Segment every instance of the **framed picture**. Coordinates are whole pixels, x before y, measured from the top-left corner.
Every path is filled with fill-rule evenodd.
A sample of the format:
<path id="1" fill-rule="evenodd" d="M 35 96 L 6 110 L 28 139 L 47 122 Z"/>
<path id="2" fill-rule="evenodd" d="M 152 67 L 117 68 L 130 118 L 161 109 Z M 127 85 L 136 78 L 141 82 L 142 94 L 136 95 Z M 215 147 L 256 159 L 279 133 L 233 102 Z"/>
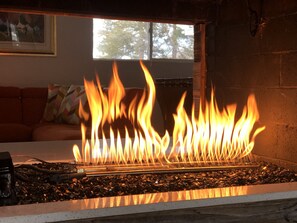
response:
<path id="1" fill-rule="evenodd" d="M 56 56 L 56 22 L 54 16 L 20 13 L 0 12 L 0 54 L 3 55 L 49 55 Z"/>

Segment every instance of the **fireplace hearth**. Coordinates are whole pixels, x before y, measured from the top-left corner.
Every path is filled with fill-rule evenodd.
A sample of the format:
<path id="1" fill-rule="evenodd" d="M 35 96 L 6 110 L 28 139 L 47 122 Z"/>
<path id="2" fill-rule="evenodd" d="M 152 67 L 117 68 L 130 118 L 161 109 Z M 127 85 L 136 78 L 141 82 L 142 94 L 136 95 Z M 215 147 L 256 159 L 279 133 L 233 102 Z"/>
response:
<path id="1" fill-rule="evenodd" d="M 172 187 L 178 191 L 171 192 L 149 191 L 145 194 L 123 195 L 118 189 L 116 194 L 113 185 L 106 187 L 110 197 L 96 198 L 87 198 L 76 200 L 0 207 L 0 222 L 36 222 L 75 221 L 83 219 L 99 220 L 103 222 L 123 222 L 144 221 L 152 218 L 159 222 L 166 220 L 173 222 L 190 220 L 198 222 L 219 220 L 223 222 L 258 222 L 272 221 L 277 222 L 296 222 L 296 212 L 297 188 L 295 175 L 297 159 L 296 93 L 297 89 L 296 60 L 297 56 L 296 31 L 297 6 L 295 0 L 273 1 L 269 4 L 265 1 L 225 0 L 219 1 L 209 0 L 176 0 L 165 2 L 142 3 L 138 1 L 134 7 L 129 7 L 134 1 L 122 1 L 107 1 L 102 5 L 93 1 L 79 0 L 71 4 L 67 1 L 47 1 L 37 0 L 27 4 L 19 0 L 1 1 L 0 6 L 6 10 L 38 13 L 43 12 L 53 15 L 64 14 L 119 19 L 133 19 L 146 21 L 177 22 L 195 25 L 195 51 L 193 71 L 193 99 L 198 109 L 199 101 L 211 98 L 211 86 L 215 85 L 218 104 L 220 108 L 227 104 L 238 103 L 238 109 L 243 108 L 249 94 L 254 93 L 257 98 L 258 107 L 261 118 L 260 126 L 267 126 L 255 141 L 253 153 L 259 159 L 276 163 L 280 166 L 290 167 L 290 170 L 268 164 L 274 169 L 280 168 L 280 173 L 286 178 L 278 177 L 274 184 L 254 185 L 243 186 L 250 177 L 233 178 L 240 184 L 220 184 L 219 179 L 214 188 L 188 187 Z M 8 151 L 12 154 L 14 163 L 23 162 L 22 156 L 28 155 L 54 162 L 73 162 L 71 150 L 73 144 L 81 145 L 82 141 L 66 142 L 14 143 L 1 145 L 1 151 Z M 148 185 L 154 188 L 160 188 L 160 174 L 147 174 L 133 176 L 140 184 L 140 176 L 150 178 Z M 177 181 L 183 184 L 190 184 L 188 177 L 192 173 L 196 177 L 205 174 L 213 178 L 211 171 L 210 172 L 182 173 L 174 174 L 185 181 Z M 256 168 L 242 170 L 234 175 L 240 175 L 247 171 L 252 171 L 246 175 L 252 175 L 252 182 L 257 176 L 253 175 Z M 91 178 L 77 177 L 67 185 L 86 181 Z M 274 175 L 259 171 L 265 175 L 264 183 L 271 183 L 267 179 Z M 100 176 L 100 179 L 110 179 L 110 176 Z M 261 163 L 260 168 L 267 170 L 266 166 Z M 113 178 L 117 179 L 124 175 L 118 175 Z M 201 45 L 197 44 L 199 38 Z"/>
<path id="2" fill-rule="evenodd" d="M 251 166 L 242 168 L 216 169 L 200 170 L 200 171 L 188 169 L 184 172 L 170 173 L 163 173 L 152 171 L 149 173 L 136 171 L 129 173 L 116 173 L 112 172 L 86 175 L 81 173 L 74 173 L 77 167 L 73 164 L 65 163 L 42 163 L 31 166 L 27 165 L 21 165 L 17 167 L 15 173 L 17 178 L 16 189 L 18 200 L 18 204 L 29 204 L 83 199 L 85 198 L 108 197 L 141 194 L 167 192 L 173 191 L 192 190 L 211 188 L 221 188 L 238 186 L 268 184 L 297 182 L 297 173 L 275 165 L 263 162 L 259 162 L 257 166 Z"/>
<path id="3" fill-rule="evenodd" d="M 76 221 L 80 219 L 117 219 L 117 215 L 124 215 L 121 220 L 129 219 L 129 214 L 137 214 L 136 217 L 147 216 L 159 216 L 173 211 L 182 214 L 188 214 L 193 211 L 202 209 L 207 213 L 215 207 L 230 205 L 235 210 L 242 205 L 252 202 L 249 207 L 258 206 L 268 206 L 277 209 L 282 208 L 293 216 L 294 210 L 288 209 L 289 204 L 292 205 L 297 197 L 297 186 L 295 182 L 296 176 L 292 171 L 272 165 L 263 164 L 258 171 L 264 183 L 271 183 L 274 178 L 274 184 L 269 184 L 241 186 L 234 185 L 246 185 L 249 180 L 251 184 L 256 184 L 255 169 L 247 169 L 240 171 L 241 175 L 236 175 L 236 170 L 229 171 L 170 174 L 156 174 L 126 175 L 78 178 L 59 182 L 43 181 L 42 176 L 32 183 L 35 188 L 27 189 L 22 192 L 26 204 L 0 207 L 0 222 L 36 222 Z M 72 144 L 80 141 L 54 141 L 52 142 L 3 143 L 1 148 L 11 152 L 15 164 L 23 163 L 30 155 L 56 163 L 70 163 L 74 161 L 71 152 Z M 75 196 L 66 201 L 71 190 L 77 190 L 74 184 L 85 186 L 81 191 L 82 200 Z M 41 190 L 35 190 L 38 184 L 52 189 L 49 194 Z M 98 193 L 98 189 L 102 191 L 101 198 L 94 198 L 91 191 Z M 126 181 L 126 190 L 121 191 L 118 186 Z M 36 201 L 32 193 L 37 193 L 42 200 Z M 105 183 L 103 187 L 96 186 L 96 180 Z M 27 182 L 19 181 L 18 190 Z M 265 215 L 266 211 L 262 209 L 256 213 Z M 208 182 L 215 188 L 206 189 Z M 283 213 L 278 213 L 278 218 L 283 219 Z M 277 178 L 272 177 L 277 172 L 281 173 Z M 173 192 L 167 192 L 171 185 Z M 212 180 L 203 182 L 205 177 Z M 60 169 L 61 165 L 52 164 Z M 145 195 L 139 192 L 146 190 Z M 198 219 L 200 215 L 193 215 Z M 133 191 L 128 191 L 129 186 Z M 54 188 L 59 192 L 53 192 Z M 56 200 L 50 202 L 50 198 Z M 273 217 L 266 214 L 266 217 Z M 126 195 L 128 193 L 134 195 Z M 186 188 L 191 190 L 184 190 Z"/>

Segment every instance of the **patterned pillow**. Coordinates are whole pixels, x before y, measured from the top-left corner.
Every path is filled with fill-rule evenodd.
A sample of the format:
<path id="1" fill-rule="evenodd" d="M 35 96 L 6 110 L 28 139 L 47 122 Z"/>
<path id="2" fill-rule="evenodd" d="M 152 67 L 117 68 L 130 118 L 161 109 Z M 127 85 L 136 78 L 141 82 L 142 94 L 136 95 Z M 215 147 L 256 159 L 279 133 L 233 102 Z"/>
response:
<path id="1" fill-rule="evenodd" d="M 45 109 L 43 116 L 43 120 L 48 121 L 54 121 L 56 118 L 62 101 L 67 93 L 69 86 L 63 86 L 55 84 L 49 84 L 48 87 L 48 97 Z"/>
<path id="2" fill-rule="evenodd" d="M 76 125 L 80 123 L 79 110 L 79 103 L 81 100 L 83 107 L 86 107 L 87 102 L 87 98 L 85 92 L 84 86 L 71 85 L 69 89 L 68 90 L 67 94 L 64 98 L 61 104 L 56 121 L 71 124 L 76 124 Z"/>

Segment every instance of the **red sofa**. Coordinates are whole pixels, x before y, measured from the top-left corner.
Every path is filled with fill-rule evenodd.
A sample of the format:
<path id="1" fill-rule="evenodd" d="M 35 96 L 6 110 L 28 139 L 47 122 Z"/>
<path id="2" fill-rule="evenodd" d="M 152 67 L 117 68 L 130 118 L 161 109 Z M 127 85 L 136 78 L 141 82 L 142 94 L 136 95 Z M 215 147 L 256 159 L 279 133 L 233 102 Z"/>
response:
<path id="1" fill-rule="evenodd" d="M 28 88 L 6 87 L 0 87 L 0 142 L 12 142 L 29 141 L 52 140 L 77 139 L 81 139 L 80 126 L 69 125 L 65 124 L 50 123 L 42 122 L 43 113 L 47 100 L 47 96 L 48 92 L 47 88 Z"/>
<path id="2" fill-rule="evenodd" d="M 0 142 L 10 142 L 33 141 L 69 140 L 77 139 L 81 139 L 80 125 L 63 124 L 51 122 L 44 122 L 42 119 L 47 100 L 48 88 L 36 88 L 0 87 Z M 129 89 L 126 89 L 126 95 L 124 99 L 124 104 L 128 104 L 136 94 L 142 94 L 143 89 L 137 88 L 133 88 Z M 163 126 L 160 120 L 162 119 L 161 115 L 161 111 L 157 109 L 157 111 L 153 118 L 157 124 L 157 128 L 162 131 Z M 114 127 L 124 130 L 123 123 L 127 124 L 127 120 L 118 120 Z"/>

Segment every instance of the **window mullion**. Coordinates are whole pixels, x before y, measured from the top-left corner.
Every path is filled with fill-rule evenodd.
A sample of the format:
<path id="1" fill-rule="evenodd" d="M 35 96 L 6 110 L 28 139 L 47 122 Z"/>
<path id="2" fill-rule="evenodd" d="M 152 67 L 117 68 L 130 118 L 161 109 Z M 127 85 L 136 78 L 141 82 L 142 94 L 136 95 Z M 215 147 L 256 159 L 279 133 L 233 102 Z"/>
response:
<path id="1" fill-rule="evenodd" d="M 149 24 L 149 60 L 152 60 L 153 46 L 153 24 L 151 21 Z"/>

